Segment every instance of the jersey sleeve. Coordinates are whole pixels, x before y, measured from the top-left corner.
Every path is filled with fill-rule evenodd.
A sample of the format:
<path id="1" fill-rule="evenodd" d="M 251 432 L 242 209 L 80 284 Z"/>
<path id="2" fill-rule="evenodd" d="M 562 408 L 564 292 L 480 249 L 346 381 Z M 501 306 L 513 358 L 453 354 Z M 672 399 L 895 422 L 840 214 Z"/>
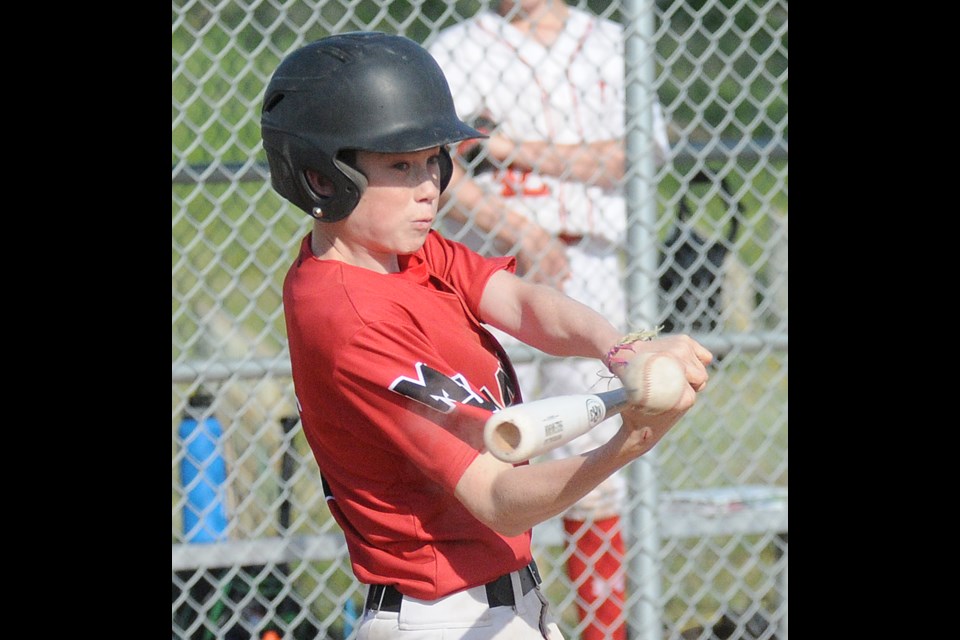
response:
<path id="1" fill-rule="evenodd" d="M 500 269 L 516 274 L 516 258 L 512 256 L 484 256 L 474 251 L 462 243 L 449 239 L 434 231 L 424 246 L 423 250 L 432 271 L 445 282 L 453 286 L 463 298 L 470 312 L 477 318 L 481 318 L 479 310 L 480 302 L 485 288 L 491 276 Z"/>
<path id="2" fill-rule="evenodd" d="M 421 473 L 451 493 L 465 470 L 482 449 L 482 425 L 496 406 L 482 395 L 483 383 L 471 381 L 468 376 L 451 368 L 443 356 L 414 326 L 383 321 L 365 326 L 339 352 L 335 363 L 336 383 L 343 395 L 344 404 L 356 413 L 341 424 L 356 432 L 354 442 L 365 450 L 369 458 L 378 461 L 376 473 L 383 473 L 398 485 L 421 483 L 413 478 Z"/>

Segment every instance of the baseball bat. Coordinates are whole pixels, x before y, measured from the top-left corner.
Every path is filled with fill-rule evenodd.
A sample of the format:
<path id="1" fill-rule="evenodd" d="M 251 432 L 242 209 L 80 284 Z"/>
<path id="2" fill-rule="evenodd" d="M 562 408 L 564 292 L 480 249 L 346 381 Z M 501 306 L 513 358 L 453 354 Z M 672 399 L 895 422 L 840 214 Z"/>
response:
<path id="1" fill-rule="evenodd" d="M 506 407 L 490 416 L 484 426 L 484 443 L 494 456 L 505 462 L 516 463 L 541 455 L 568 442 L 592 429 L 605 419 L 618 414 L 629 405 L 638 406 L 645 414 L 653 415 L 676 408 L 681 401 L 688 386 L 683 366 L 679 361 L 664 353 L 638 354 L 629 362 L 623 375 L 624 387 L 595 394 L 576 394 L 553 397 Z"/>
<path id="2" fill-rule="evenodd" d="M 573 394 L 533 401 L 507 407 L 493 414 L 486 422 L 484 428 L 484 441 L 487 448 L 494 456 L 505 462 L 516 463 L 541 455 L 568 442 L 592 429 L 605 419 L 619 414 L 629 403 L 628 391 L 622 387 L 610 391 L 593 394 Z"/>

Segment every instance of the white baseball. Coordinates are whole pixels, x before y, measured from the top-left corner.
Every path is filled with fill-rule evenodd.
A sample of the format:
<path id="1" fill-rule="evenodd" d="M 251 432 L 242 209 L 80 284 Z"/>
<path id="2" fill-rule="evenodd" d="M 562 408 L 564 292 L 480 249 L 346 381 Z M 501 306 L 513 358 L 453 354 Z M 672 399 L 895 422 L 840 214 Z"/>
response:
<path id="1" fill-rule="evenodd" d="M 647 415 L 655 415 L 672 410 L 678 405 L 688 384 L 683 368 L 678 360 L 664 353 L 643 353 L 629 361 L 623 381 L 629 395 L 631 404 L 638 406 Z"/>

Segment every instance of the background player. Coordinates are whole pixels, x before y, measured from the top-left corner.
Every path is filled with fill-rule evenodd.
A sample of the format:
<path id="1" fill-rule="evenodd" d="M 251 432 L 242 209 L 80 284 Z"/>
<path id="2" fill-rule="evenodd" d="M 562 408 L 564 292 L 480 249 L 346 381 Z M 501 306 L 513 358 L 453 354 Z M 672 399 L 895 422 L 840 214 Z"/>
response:
<path id="1" fill-rule="evenodd" d="M 448 78 L 458 112 L 469 122 L 487 121 L 494 130 L 482 146 L 489 162 L 468 173 L 458 164 L 441 203 L 450 205 L 442 229 L 482 253 L 517 255 L 518 272 L 531 281 L 548 283 L 597 310 L 617 326 L 626 326 L 626 279 L 621 267 L 626 228 L 626 207 L 620 186 L 625 166 L 624 132 L 625 108 L 623 27 L 556 0 L 501 1 L 495 11 L 483 12 L 440 33 L 429 48 Z M 577 606 L 585 624 L 582 640 L 626 640 L 623 520 L 627 491 L 623 474 L 614 474 L 563 514 L 563 523 L 571 551 L 567 572 L 577 591 Z M 521 388 L 528 399 L 578 393 L 597 382 L 596 360 L 568 358 L 515 364 Z M 616 417 L 554 453 L 563 456 L 588 450 L 607 440 L 620 425 Z M 658 102 L 653 102 L 655 143 L 650 151 L 662 163 L 668 148 L 667 133 Z M 509 336 L 497 335 L 508 348 L 515 344 Z M 476 159 L 465 167 L 477 168 Z"/>
<path id="2" fill-rule="evenodd" d="M 510 361 L 486 324 L 553 355 L 591 357 L 597 365 L 610 352 L 629 360 L 635 352 L 616 349 L 623 331 L 594 310 L 552 288 L 518 279 L 513 258 L 483 256 L 431 229 L 453 166 L 446 146 L 480 134 L 457 118 L 445 76 L 427 51 L 407 38 L 374 33 L 355 33 L 329 37 L 302 47 L 282 60 L 267 86 L 260 123 L 274 190 L 315 218 L 284 281 L 283 301 L 294 384 L 302 427 L 319 467 L 330 511 L 344 532 L 354 574 L 369 587 L 358 638 L 509 640 L 562 637 L 541 591 L 530 544 L 533 526 L 564 511 L 621 467 L 649 451 L 687 411 L 706 384 L 710 352 L 686 335 L 636 344 L 637 350 L 669 353 L 683 364 L 690 385 L 677 411 L 650 417 L 628 409 L 622 428 L 590 453 L 534 464 L 513 465 L 496 460 L 482 445 L 483 424 L 493 411 L 522 399 Z"/>

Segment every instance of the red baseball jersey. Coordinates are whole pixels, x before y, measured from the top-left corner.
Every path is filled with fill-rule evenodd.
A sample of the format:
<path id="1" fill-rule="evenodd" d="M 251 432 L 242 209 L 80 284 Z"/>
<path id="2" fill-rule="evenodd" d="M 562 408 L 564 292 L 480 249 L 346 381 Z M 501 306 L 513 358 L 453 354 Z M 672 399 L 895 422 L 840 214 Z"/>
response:
<path id="1" fill-rule="evenodd" d="M 393 584 L 405 595 L 432 600 L 462 589 L 480 585 L 531 562 L 530 532 L 514 537 L 501 536 L 478 522 L 455 497 L 454 489 L 461 476 L 483 447 L 482 426 L 493 410 L 521 401 L 511 364 L 499 343 L 479 322 L 479 301 L 490 276 L 498 270 L 516 270 L 513 257 L 484 257 L 432 230 L 421 250 L 400 258 L 400 273 L 386 274 L 312 256 L 308 234 L 285 279 L 283 299 L 293 378 L 302 427 L 320 469 L 329 508 L 345 535 L 354 573 L 361 582 Z"/>

